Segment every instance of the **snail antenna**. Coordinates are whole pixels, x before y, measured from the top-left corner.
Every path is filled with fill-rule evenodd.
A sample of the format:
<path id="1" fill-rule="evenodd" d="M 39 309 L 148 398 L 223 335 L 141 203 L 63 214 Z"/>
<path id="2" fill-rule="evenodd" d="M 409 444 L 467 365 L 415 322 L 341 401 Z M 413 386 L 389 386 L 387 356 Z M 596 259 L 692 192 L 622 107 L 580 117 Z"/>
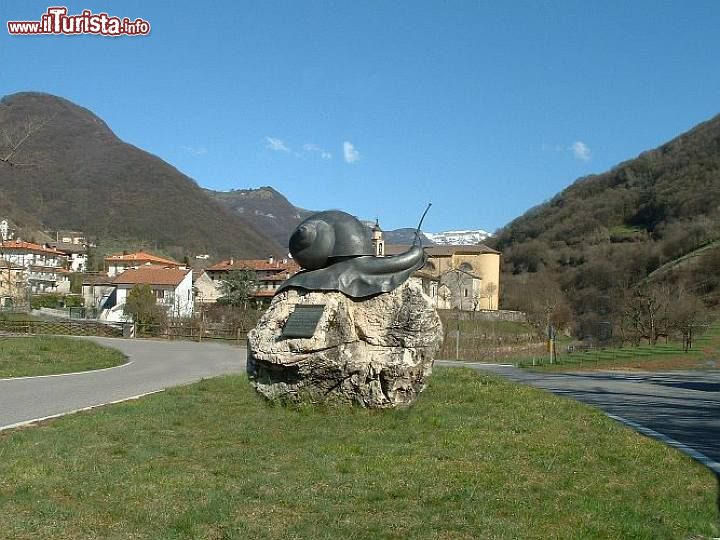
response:
<path id="1" fill-rule="evenodd" d="M 420 230 L 425 217 L 429 210 L 432 205 L 431 201 L 427 206 L 425 210 L 422 215 L 416 230 L 415 233 L 415 238 L 413 244 L 414 247 L 420 239 Z"/>

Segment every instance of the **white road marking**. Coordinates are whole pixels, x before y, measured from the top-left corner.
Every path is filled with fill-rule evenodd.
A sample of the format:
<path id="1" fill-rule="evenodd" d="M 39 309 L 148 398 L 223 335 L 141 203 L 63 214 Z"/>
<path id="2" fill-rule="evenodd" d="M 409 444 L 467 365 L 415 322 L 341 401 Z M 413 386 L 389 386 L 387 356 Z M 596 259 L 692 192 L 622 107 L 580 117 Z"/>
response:
<path id="1" fill-rule="evenodd" d="M 0 378 L 0 382 L 7 381 L 34 379 L 48 378 L 55 377 L 61 377 L 96 373 L 126 367 L 134 363 L 133 361 L 129 361 L 125 363 L 117 366 L 115 366 L 93 370 L 89 370 L 78 372 L 45 375 L 33 376 L 12 377 L 6 378 Z"/>
<path id="2" fill-rule="evenodd" d="M 36 418 L 11 424 L 3 426 L 0 426 L 0 432 L 6 430 L 30 425 L 44 421 L 62 417 L 68 415 L 91 410 L 97 408 L 109 405 L 117 404 L 128 401 L 136 400 L 146 396 L 162 392 L 166 389 L 161 389 L 148 392 L 121 399 L 115 400 L 77 409 L 43 417 Z"/>
<path id="3" fill-rule="evenodd" d="M 638 432 L 649 437 L 657 439 L 670 446 L 679 450 L 707 467 L 720 476 L 720 464 L 697 450 L 666 435 L 653 430 L 633 421 L 617 415 L 606 413 L 609 418 L 616 420 L 632 428 Z"/>

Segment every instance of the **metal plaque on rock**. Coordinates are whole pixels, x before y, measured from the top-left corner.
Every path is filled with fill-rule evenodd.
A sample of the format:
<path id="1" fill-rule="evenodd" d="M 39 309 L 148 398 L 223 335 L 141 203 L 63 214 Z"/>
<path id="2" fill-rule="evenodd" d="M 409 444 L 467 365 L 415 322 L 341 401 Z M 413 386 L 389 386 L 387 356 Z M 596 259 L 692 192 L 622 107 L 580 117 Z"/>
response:
<path id="1" fill-rule="evenodd" d="M 296 304 L 294 311 L 290 314 L 282 332 L 281 337 L 290 338 L 309 338 L 313 336 L 324 311 L 325 305 L 300 304 Z"/>

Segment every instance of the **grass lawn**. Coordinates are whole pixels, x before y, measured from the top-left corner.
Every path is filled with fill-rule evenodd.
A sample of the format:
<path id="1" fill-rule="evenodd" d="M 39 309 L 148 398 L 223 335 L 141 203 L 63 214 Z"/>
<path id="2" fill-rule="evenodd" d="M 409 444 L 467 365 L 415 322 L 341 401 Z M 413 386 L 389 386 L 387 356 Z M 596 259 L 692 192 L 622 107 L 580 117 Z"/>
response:
<path id="1" fill-rule="evenodd" d="M 655 345 L 628 346 L 620 348 L 597 349 L 586 351 L 577 351 L 571 354 L 561 353 L 556 363 L 550 364 L 546 354 L 540 358 L 523 358 L 514 360 L 519 366 L 539 370 L 561 371 L 574 370 L 621 369 L 653 371 L 704 369 L 720 369 L 720 321 L 716 321 L 702 334 L 695 340 L 693 348 L 685 353 L 681 342 L 659 343 Z M 561 352 L 563 347 L 558 348 Z"/>
<path id="2" fill-rule="evenodd" d="M 640 436 L 586 406 L 465 369 L 438 369 L 415 406 L 403 412 L 269 406 L 256 395 L 243 375 L 213 379 L 139 400 L 59 419 L 38 427 L 0 433 L 0 509 L 2 535 L 16 539 L 140 538 L 155 539 L 196 538 L 281 538 L 285 539 L 392 538 L 474 539 L 479 538 L 694 538 L 718 536 L 717 484 L 712 473 L 678 452 Z"/>
<path id="3" fill-rule="evenodd" d="M 35 336 L 33 337 L 0 337 L 0 378 L 68 373 L 116 366 L 126 362 L 126 357 L 116 350 L 104 347 L 89 341 L 62 337 Z"/>
<path id="4" fill-rule="evenodd" d="M 519 366 L 538 371 L 570 371 L 621 370 L 662 371 L 709 369 L 720 369 L 720 362 L 717 358 L 709 359 L 699 355 L 684 354 L 668 355 L 661 353 L 656 355 L 648 354 L 626 357 L 620 356 L 613 358 L 611 353 L 607 355 L 600 355 L 597 361 L 589 352 L 586 360 L 571 362 L 564 361 L 554 364 L 546 364 L 532 366 L 532 361 L 524 360 Z"/>

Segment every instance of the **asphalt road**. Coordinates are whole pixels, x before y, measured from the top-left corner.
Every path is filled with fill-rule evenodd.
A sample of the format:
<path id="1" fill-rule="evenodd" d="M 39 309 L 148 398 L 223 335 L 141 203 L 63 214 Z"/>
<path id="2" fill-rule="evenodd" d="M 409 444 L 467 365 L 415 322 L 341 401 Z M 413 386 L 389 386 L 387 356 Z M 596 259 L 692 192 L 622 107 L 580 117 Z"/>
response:
<path id="1" fill-rule="evenodd" d="M 245 371 L 245 349 L 219 343 L 176 341 L 131 340 L 115 338 L 84 338 L 119 349 L 127 356 L 131 363 L 110 369 L 77 374 L 8 380 L 0 380 L 0 429 L 36 419 L 49 417 L 161 390 L 168 387 L 191 383 L 206 378 Z"/>
<path id="2" fill-rule="evenodd" d="M 466 363 L 468 367 L 497 373 L 515 381 L 535 386 L 597 407 L 608 413 L 630 421 L 679 442 L 709 458 L 712 463 L 705 463 L 720 475 L 720 370 L 673 372 L 610 372 L 536 373 L 509 367 Z M 439 365 L 448 365 L 452 362 L 438 362 Z"/>

